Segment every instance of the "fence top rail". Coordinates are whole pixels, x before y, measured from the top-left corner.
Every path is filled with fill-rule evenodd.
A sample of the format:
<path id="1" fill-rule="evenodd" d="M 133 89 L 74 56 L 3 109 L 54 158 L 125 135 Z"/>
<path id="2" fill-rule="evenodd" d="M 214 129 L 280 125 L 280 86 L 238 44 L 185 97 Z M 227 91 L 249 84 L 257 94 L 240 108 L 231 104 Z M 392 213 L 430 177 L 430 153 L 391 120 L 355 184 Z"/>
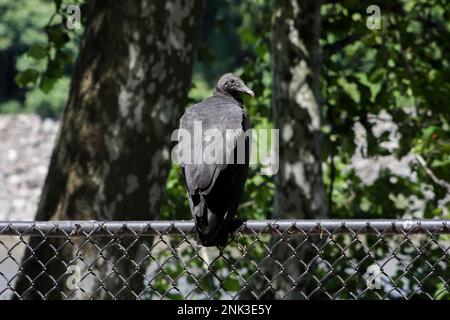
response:
<path id="1" fill-rule="evenodd" d="M 405 220 L 373 219 L 366 220 L 362 219 L 351 219 L 343 220 L 339 219 L 299 220 L 252 220 L 242 221 L 234 220 L 232 224 L 233 231 L 245 234 L 255 234 L 259 233 L 276 234 L 284 233 L 293 234 L 318 234 L 322 235 L 337 234 L 450 234 L 450 220 L 425 219 Z M 75 236 L 150 236 L 171 234 L 178 235 L 195 235 L 195 226 L 193 220 L 163 221 L 156 221 L 0 221 L 0 235 L 60 237 Z"/>

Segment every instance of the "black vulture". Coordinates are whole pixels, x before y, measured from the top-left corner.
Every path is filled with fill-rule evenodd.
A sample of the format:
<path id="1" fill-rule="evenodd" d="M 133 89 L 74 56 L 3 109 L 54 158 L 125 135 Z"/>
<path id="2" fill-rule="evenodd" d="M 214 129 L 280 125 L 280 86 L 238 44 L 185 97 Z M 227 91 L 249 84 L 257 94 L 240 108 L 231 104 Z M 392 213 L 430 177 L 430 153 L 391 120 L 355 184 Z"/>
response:
<path id="1" fill-rule="evenodd" d="M 192 153 L 199 152 L 194 143 L 201 143 L 201 150 L 206 151 L 207 145 L 222 144 L 214 146 L 221 150 L 222 157 L 217 156 L 221 160 L 214 163 L 205 163 L 203 153 L 198 159 L 204 161 L 194 161 L 190 163 L 181 163 L 181 168 L 187 188 L 190 207 L 196 227 L 197 235 L 197 244 L 205 246 L 224 246 L 228 243 L 229 221 L 236 213 L 243 192 L 248 170 L 250 153 L 251 135 L 248 130 L 252 127 L 247 113 L 244 109 L 241 94 L 254 95 L 253 91 L 248 88 L 240 78 L 228 72 L 221 77 L 212 95 L 203 101 L 188 108 L 180 121 L 180 129 L 185 129 L 194 137 L 194 123 L 201 124 L 202 132 L 212 129 L 221 133 L 223 140 L 213 137 L 208 139 L 204 133 L 199 141 L 192 140 Z M 227 131 L 233 133 L 227 136 Z"/>

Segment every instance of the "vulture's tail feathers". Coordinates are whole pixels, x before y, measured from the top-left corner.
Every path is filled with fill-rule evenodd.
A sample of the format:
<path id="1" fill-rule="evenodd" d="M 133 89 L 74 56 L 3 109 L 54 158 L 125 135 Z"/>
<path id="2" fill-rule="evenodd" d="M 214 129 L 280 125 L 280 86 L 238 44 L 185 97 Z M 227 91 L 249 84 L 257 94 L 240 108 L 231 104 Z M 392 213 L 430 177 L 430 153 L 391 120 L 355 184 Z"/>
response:
<path id="1" fill-rule="evenodd" d="M 225 246 L 228 241 L 228 230 L 227 223 L 223 221 L 223 218 L 218 216 L 211 211 L 208 207 L 205 197 L 200 193 L 199 198 L 200 198 L 198 204 L 194 208 L 194 214 L 197 220 L 196 227 L 197 225 L 197 244 L 200 245 L 209 247 L 216 246 Z"/>

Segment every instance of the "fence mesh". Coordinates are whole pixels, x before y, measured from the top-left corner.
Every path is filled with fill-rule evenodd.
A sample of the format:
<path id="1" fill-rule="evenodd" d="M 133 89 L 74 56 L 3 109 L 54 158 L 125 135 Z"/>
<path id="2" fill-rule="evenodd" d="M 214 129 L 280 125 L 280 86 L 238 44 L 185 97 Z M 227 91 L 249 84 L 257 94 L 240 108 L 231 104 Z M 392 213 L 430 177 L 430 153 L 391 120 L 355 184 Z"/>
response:
<path id="1" fill-rule="evenodd" d="M 196 245 L 194 224 L 190 221 L 120 222 L 71 221 L 49 222 L 0 222 L 0 299 L 393 299 L 450 299 L 450 273 L 449 264 L 450 230 L 448 220 L 321 220 L 278 221 L 249 221 L 240 223 L 230 237 L 229 244 L 223 248 L 203 248 Z"/>

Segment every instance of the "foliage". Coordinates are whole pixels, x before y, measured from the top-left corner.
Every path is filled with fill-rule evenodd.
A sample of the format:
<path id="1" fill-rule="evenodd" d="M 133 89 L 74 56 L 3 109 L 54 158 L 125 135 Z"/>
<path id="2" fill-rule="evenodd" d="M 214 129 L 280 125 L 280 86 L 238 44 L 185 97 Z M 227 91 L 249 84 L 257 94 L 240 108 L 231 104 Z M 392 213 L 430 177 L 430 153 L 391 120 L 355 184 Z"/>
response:
<path id="1" fill-rule="evenodd" d="M 26 92 L 25 101 L 22 103 L 16 100 L 10 100 L 0 105 L 0 113 L 35 113 L 43 117 L 58 118 L 63 110 L 68 96 L 70 81 L 68 77 L 64 77 L 56 82 L 53 90 L 48 93 L 45 93 L 38 88 L 34 88 Z"/>
<path id="2" fill-rule="evenodd" d="M 65 22 L 68 15 L 66 9 L 69 4 L 77 4 L 81 5 L 81 1 L 70 2 L 58 0 L 54 2 L 56 9 L 50 18 L 44 29 L 47 38 L 47 42 L 34 42 L 27 52 L 27 56 L 33 59 L 35 63 L 44 62 L 44 68 L 39 70 L 31 66 L 21 70 L 16 78 L 16 82 L 23 87 L 39 84 L 39 88 L 45 93 L 49 93 L 57 81 L 64 76 L 66 67 L 73 64 L 80 33 L 75 32 L 76 29 L 71 30 L 65 27 Z"/>
<path id="3" fill-rule="evenodd" d="M 49 13 L 54 10 L 52 2 L 40 0 L 29 0 L 25 2 L 4 0 L 0 0 L 0 52 L 13 47 L 20 54 L 33 44 L 46 41 L 46 36 L 42 31 L 48 21 Z"/>
<path id="4" fill-rule="evenodd" d="M 324 157 L 332 160 L 326 163 L 328 175 L 326 181 L 332 190 L 333 216 L 366 218 L 387 217 L 449 217 L 445 210 L 449 199 L 443 202 L 449 190 L 433 182 L 422 166 L 413 160 L 408 165 L 411 171 L 409 177 L 390 170 L 384 170 L 372 184 L 363 184 L 354 170 L 347 170 L 353 160 L 352 156 L 360 150 L 355 150 L 355 124 L 361 124 L 367 135 L 367 146 L 363 158 L 376 161 L 389 154 L 400 160 L 407 155 L 420 155 L 426 159 L 427 165 L 439 178 L 449 181 L 450 175 L 450 159 L 448 151 L 450 139 L 449 114 L 446 101 L 450 93 L 450 68 L 448 56 L 444 54 L 450 44 L 448 16 L 449 12 L 442 1 L 402 1 L 395 5 L 381 4 L 381 30 L 369 30 L 366 26 L 366 2 L 348 1 L 323 5 L 322 45 L 324 49 L 323 78 L 323 90 L 325 105 L 325 116 L 329 142 Z M 378 135 L 375 126 L 381 127 L 384 121 L 386 126 L 390 123 L 397 127 L 398 136 L 393 142 L 388 130 Z M 399 199 L 424 202 L 423 210 L 408 211 Z M 376 119 L 383 113 L 385 119 Z"/>
<path id="5" fill-rule="evenodd" d="M 446 102 L 450 93 L 450 68 L 448 55 L 444 54 L 450 46 L 448 5 L 441 1 L 423 1 L 415 0 L 381 3 L 381 30 L 369 30 L 366 26 L 366 2 L 349 0 L 336 3 L 331 1 L 322 7 L 323 24 L 321 44 L 323 49 L 322 84 L 324 100 L 324 131 L 328 137 L 324 154 L 325 180 L 329 190 L 332 218 L 449 218 L 450 188 L 445 182 L 450 180 L 450 158 L 448 150 L 450 143 L 449 110 Z M 375 171 L 378 165 L 380 169 L 374 180 L 366 181 L 357 166 L 366 166 L 367 171 Z M 426 278 L 427 270 L 416 270 L 413 274 L 419 279 Z M 406 248 L 401 248 L 397 254 L 411 255 Z M 441 258 L 437 255 L 428 257 L 429 261 L 437 261 Z M 359 255 L 358 251 L 349 249 L 351 255 Z M 435 292 L 443 292 L 438 284 Z M 429 286 L 436 286 L 436 282 L 431 281 Z M 418 158 L 424 159 L 421 165 Z"/>
<path id="6" fill-rule="evenodd" d="M 25 89 L 24 99 L 19 96 L 0 105 L 0 112 L 33 112 L 43 116 L 57 117 L 61 114 L 68 92 L 68 77 L 71 71 L 71 67 L 76 56 L 81 30 L 68 30 L 63 23 L 67 15 L 65 8 L 70 4 L 81 4 L 81 1 L 58 1 L 52 2 L 41 0 L 34 0 L 23 3 L 15 1 L 6 1 L 0 0 L 0 51 L 12 50 L 16 56 L 16 67 L 18 72 L 15 76 L 15 82 L 21 87 Z"/>

